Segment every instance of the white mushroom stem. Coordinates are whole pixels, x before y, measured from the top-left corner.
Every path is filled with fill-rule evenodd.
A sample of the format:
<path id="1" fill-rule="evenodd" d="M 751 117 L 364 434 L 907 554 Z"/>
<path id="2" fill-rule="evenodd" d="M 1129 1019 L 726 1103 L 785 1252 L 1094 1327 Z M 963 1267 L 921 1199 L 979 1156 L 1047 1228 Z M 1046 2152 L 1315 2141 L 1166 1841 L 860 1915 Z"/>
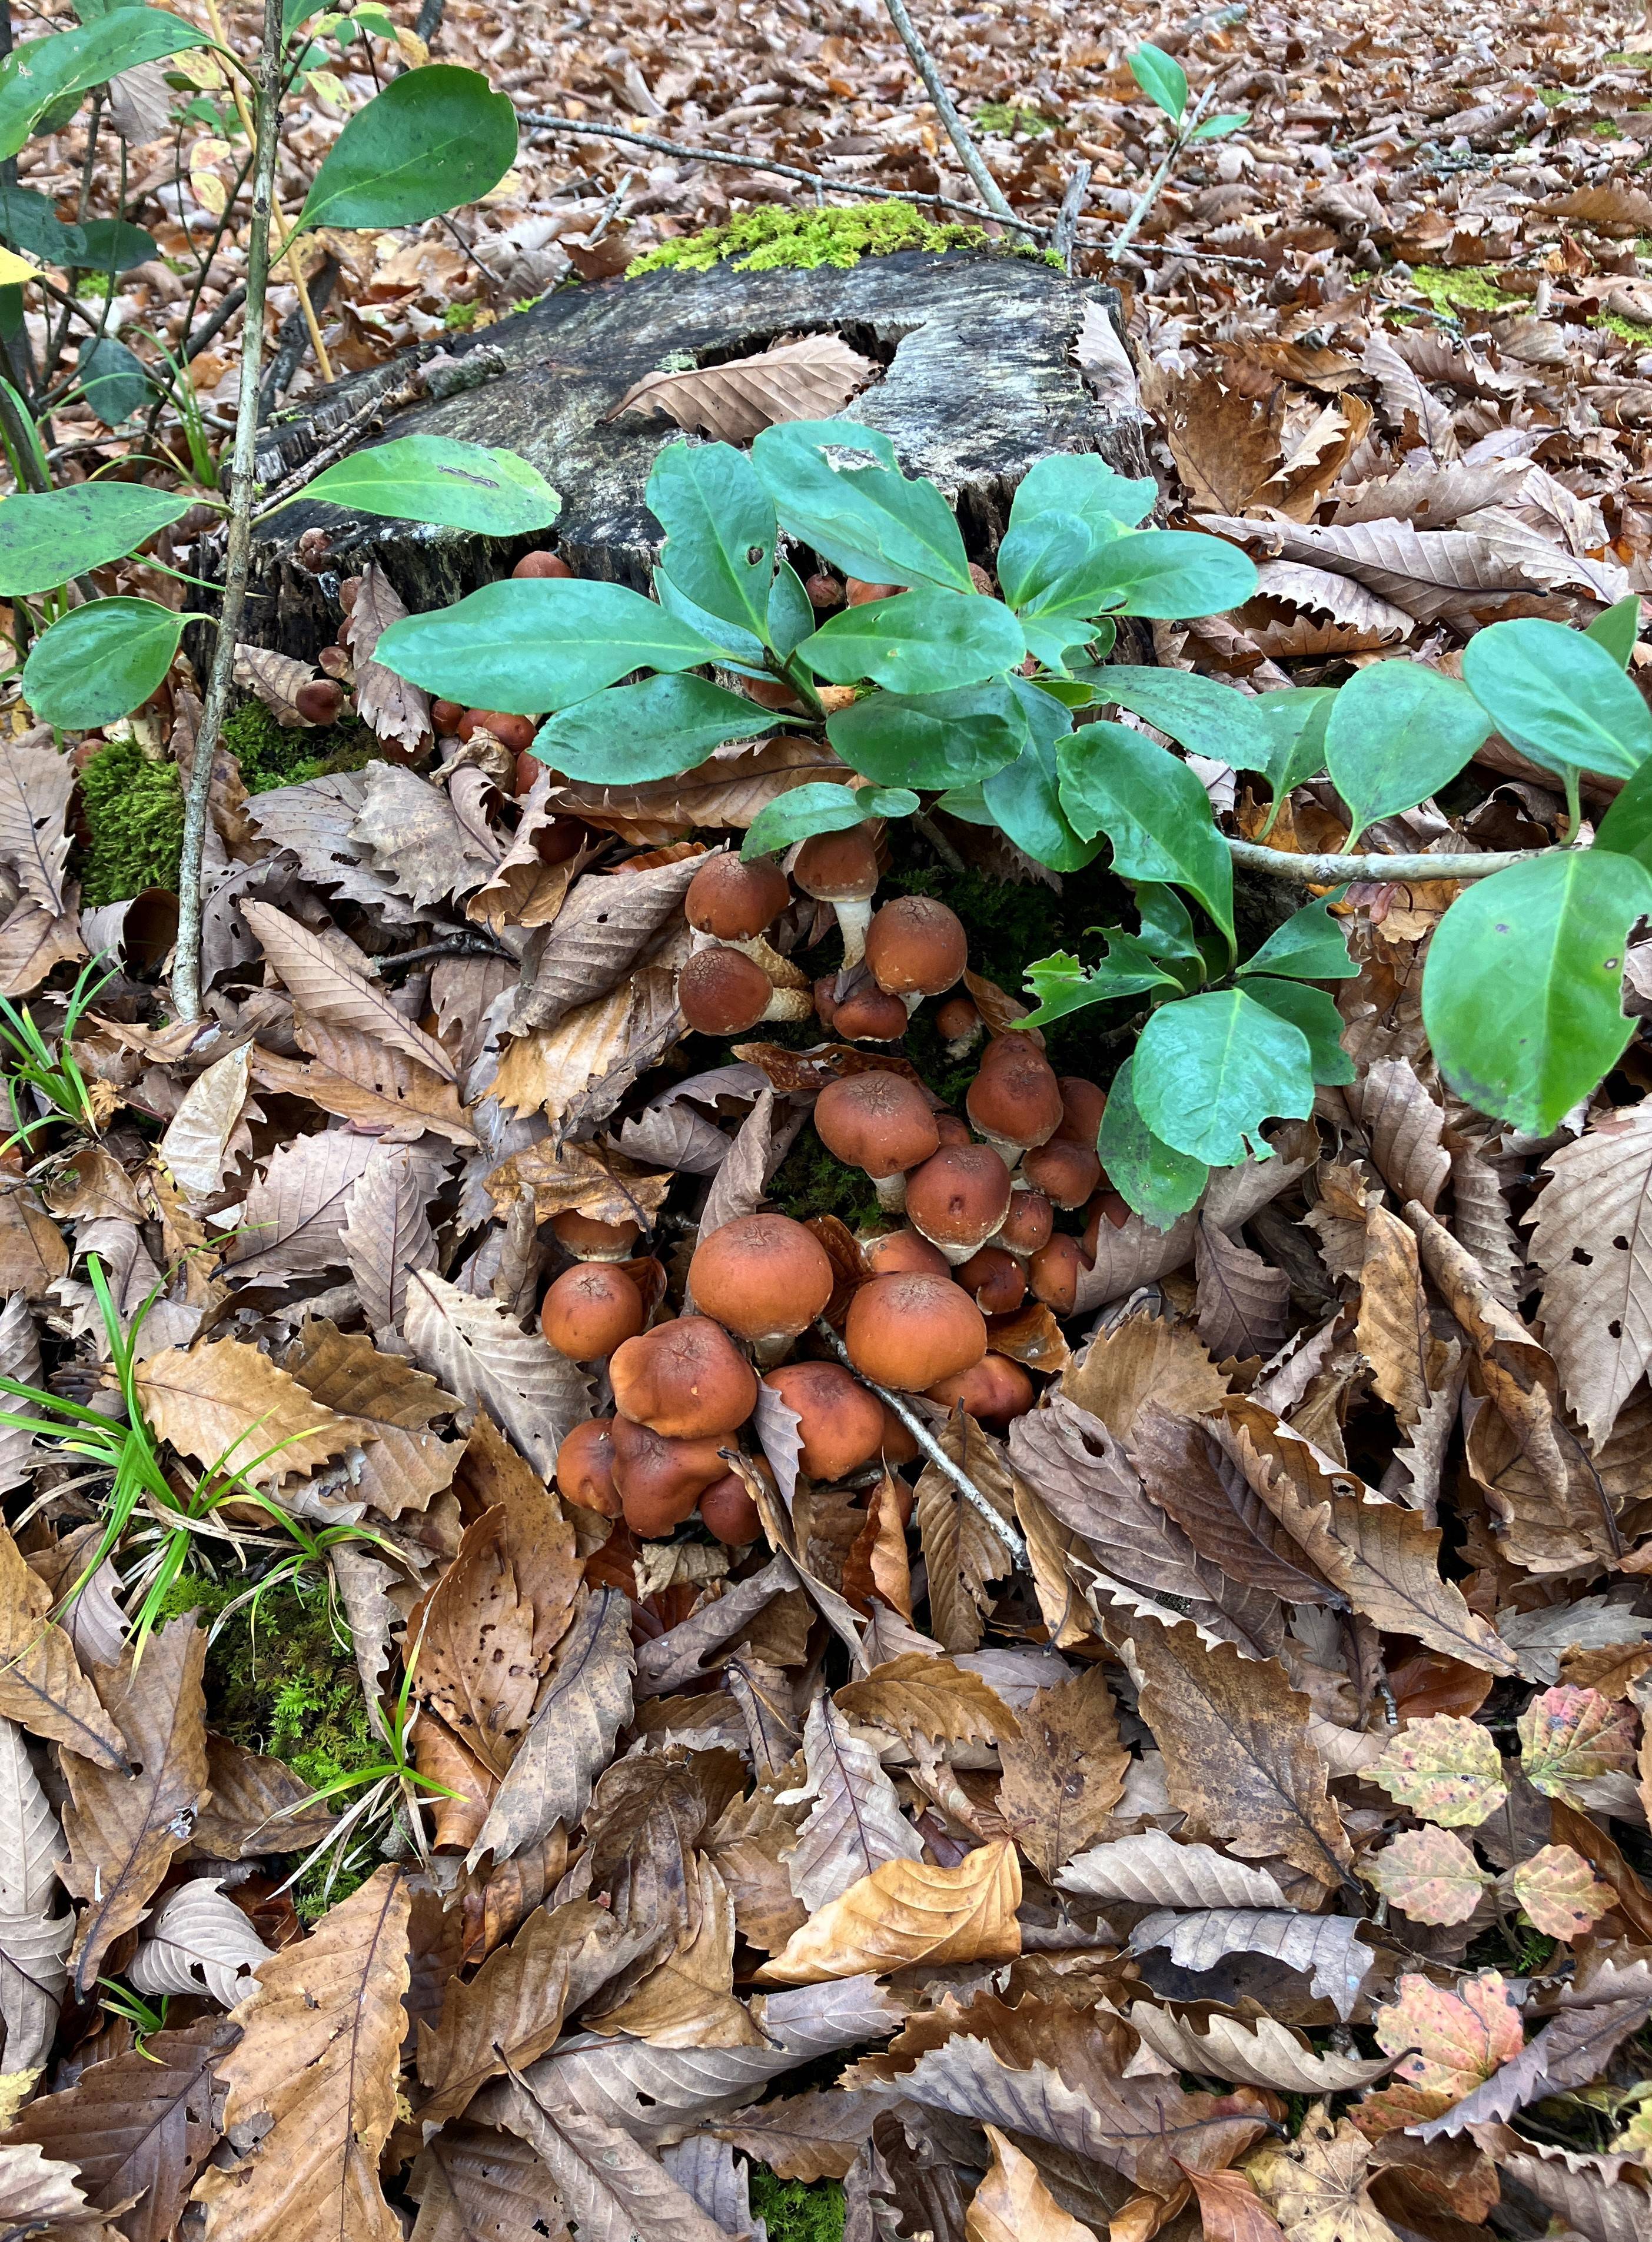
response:
<path id="1" fill-rule="evenodd" d="M 946 1453 L 923 1420 L 897 1393 L 867 1378 L 856 1368 L 839 1335 L 823 1316 L 816 1320 L 816 1329 L 823 1335 L 843 1366 L 900 1420 L 929 1458 L 980 1514 L 1017 1564 L 1027 1563 L 1026 1544 L 1017 1528 L 1008 1522 L 957 1463 Z"/>
<path id="2" fill-rule="evenodd" d="M 869 896 L 840 900 L 832 898 L 843 942 L 843 965 L 846 969 L 859 965 L 864 955 L 866 936 L 872 914 L 872 903 Z"/>
<path id="3" fill-rule="evenodd" d="M 812 993 L 808 989 L 776 988 L 760 1018 L 763 1020 L 798 1022 L 813 1017 L 815 1009 Z"/>
<path id="4" fill-rule="evenodd" d="M 899 1170 L 885 1177 L 871 1177 L 880 1208 L 885 1212 L 898 1215 L 903 1212 L 906 1203 L 906 1175 L 905 1171 Z"/>
<path id="5" fill-rule="evenodd" d="M 999 1153 L 1011 1178 L 1017 1178 L 1020 1165 L 1025 1151 L 1033 1148 L 1008 1138 L 982 1131 L 984 1141 Z"/>
<path id="6" fill-rule="evenodd" d="M 692 929 L 691 954 L 709 948 L 732 948 L 742 951 L 767 971 L 769 958 L 776 954 L 763 936 L 747 938 L 722 937 L 700 929 Z"/>

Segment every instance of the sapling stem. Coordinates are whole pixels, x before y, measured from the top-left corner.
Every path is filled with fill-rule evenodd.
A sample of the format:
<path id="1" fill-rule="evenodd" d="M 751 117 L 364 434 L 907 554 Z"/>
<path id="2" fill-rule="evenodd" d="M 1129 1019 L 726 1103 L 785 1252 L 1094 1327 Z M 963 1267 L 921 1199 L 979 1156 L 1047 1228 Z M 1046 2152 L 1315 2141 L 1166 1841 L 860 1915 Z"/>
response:
<path id="1" fill-rule="evenodd" d="M 842 1364 L 863 1385 L 890 1409 L 910 1433 L 923 1450 L 985 1521 L 1018 1565 L 1027 1562 L 1026 1543 L 1017 1529 L 1005 1520 L 957 1463 L 946 1453 L 922 1420 L 897 1393 L 870 1379 L 856 1367 L 843 1340 L 823 1316 L 816 1320 L 816 1329 L 827 1339 Z"/>
<path id="2" fill-rule="evenodd" d="M 960 160 L 988 209 L 999 219 L 1014 221 L 1011 207 L 969 134 L 948 89 L 914 23 L 903 0 L 884 0 L 886 10 L 910 56 Z"/>
<path id="3" fill-rule="evenodd" d="M 1568 819 L 1567 839 L 1568 843 L 1575 845 L 1581 826 L 1583 816 L 1581 797 L 1581 773 L 1577 768 L 1568 765 L 1563 773 Z"/>
<path id="4" fill-rule="evenodd" d="M 255 166 L 247 256 L 245 312 L 232 462 L 223 600 L 185 804 L 178 877 L 179 919 L 172 992 L 177 1016 L 192 1022 L 201 1017 L 200 967 L 203 863 L 212 774 L 232 688 L 234 662 L 250 569 L 263 332 L 276 168 L 282 59 L 283 0 L 265 0 L 262 57 L 258 82 Z"/>
<path id="5" fill-rule="evenodd" d="M 1192 133 L 1214 95 L 1215 81 L 1212 80 L 1201 93 L 1194 107 L 1176 131 L 1170 147 L 1132 211 L 1125 226 L 1109 249 L 1114 257 L 1128 245 L 1158 198 L 1175 164 L 1190 143 Z"/>

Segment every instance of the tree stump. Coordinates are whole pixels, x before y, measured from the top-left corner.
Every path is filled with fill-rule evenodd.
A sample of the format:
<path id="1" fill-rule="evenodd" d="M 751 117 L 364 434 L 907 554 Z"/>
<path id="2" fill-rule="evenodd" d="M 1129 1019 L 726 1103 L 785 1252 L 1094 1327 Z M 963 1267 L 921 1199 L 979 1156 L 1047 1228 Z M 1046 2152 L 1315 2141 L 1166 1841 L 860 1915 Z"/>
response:
<path id="1" fill-rule="evenodd" d="M 1094 451 L 1127 476 L 1148 473 L 1139 407 L 1098 405 L 1073 360 L 1073 344 L 1087 308 L 1099 306 L 1118 325 L 1116 292 L 1057 272 L 1041 258 L 992 253 L 904 252 L 837 268 L 744 272 L 725 263 L 703 272 L 668 272 L 562 291 L 475 335 L 449 337 L 332 387 L 261 433 L 259 474 L 271 493 L 314 458 L 389 438 L 426 431 L 518 451 L 542 472 L 564 500 L 554 540 L 579 575 L 646 587 L 661 536 L 643 497 L 655 456 L 682 433 L 663 418 L 605 419 L 630 386 L 666 362 L 708 366 L 756 352 L 778 338 L 831 331 L 886 368 L 844 412 L 889 435 L 906 472 L 931 477 L 955 504 L 972 558 L 990 559 L 1004 531 L 1016 485 L 1042 456 Z M 309 659 L 337 629 L 336 581 L 377 560 L 413 611 L 445 605 L 504 574 L 538 539 L 500 540 L 370 517 L 300 499 L 274 518 L 255 540 L 248 636 Z M 407 403 L 409 369 L 445 351 L 487 377 L 440 399 Z M 329 574 L 319 580 L 293 558 L 299 538 L 314 526 L 329 534 Z"/>

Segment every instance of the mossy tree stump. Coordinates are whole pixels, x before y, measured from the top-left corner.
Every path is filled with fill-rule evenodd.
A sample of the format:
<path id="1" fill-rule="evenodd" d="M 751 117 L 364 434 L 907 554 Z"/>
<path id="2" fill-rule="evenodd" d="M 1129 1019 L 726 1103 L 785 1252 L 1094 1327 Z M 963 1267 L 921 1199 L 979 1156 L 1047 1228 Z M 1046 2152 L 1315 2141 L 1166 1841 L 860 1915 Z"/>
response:
<path id="1" fill-rule="evenodd" d="M 908 473 L 931 476 L 955 504 L 971 554 L 989 559 L 1003 532 L 1016 486 L 1036 460 L 1051 453 L 1098 452 L 1124 474 L 1147 473 L 1140 413 L 1105 414 L 1074 363 L 1072 346 L 1087 308 L 1117 311 L 1113 291 L 1057 272 L 1042 257 L 963 251 L 868 257 L 850 268 L 672 270 L 554 292 L 529 311 L 446 344 L 455 358 L 484 347 L 503 368 L 475 388 L 372 417 L 373 399 L 405 393 L 409 357 L 334 386 L 261 438 L 259 476 L 272 488 L 359 420 L 364 444 L 425 430 L 519 451 L 563 496 L 554 542 L 579 574 L 645 587 L 660 536 L 643 495 L 655 454 L 681 433 L 664 420 L 607 416 L 634 382 L 665 364 L 711 365 L 757 352 L 779 337 L 833 331 L 884 366 L 883 379 L 851 402 L 845 413 L 886 433 Z M 498 540 L 367 517 L 300 499 L 273 519 L 256 542 L 249 636 L 309 658 L 337 629 L 336 579 L 377 560 L 412 610 L 440 607 L 503 574 L 535 540 Z M 316 579 L 294 559 L 299 538 L 312 527 L 328 532 L 331 578 Z"/>

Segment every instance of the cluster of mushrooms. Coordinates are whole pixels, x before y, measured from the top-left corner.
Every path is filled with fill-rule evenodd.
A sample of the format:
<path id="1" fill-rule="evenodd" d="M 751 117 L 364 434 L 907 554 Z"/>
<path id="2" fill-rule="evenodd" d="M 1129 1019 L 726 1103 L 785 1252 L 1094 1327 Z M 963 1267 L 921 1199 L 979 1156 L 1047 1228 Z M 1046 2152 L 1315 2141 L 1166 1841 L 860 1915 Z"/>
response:
<path id="1" fill-rule="evenodd" d="M 742 1546 L 761 1532 L 757 1509 L 729 1455 L 766 1386 L 797 1416 L 801 1472 L 816 1481 L 841 1481 L 879 1460 L 892 1469 L 920 1453 L 910 1428 L 873 1388 L 954 1409 L 1000 1433 L 1038 1399 L 1033 1376 L 992 1340 L 1031 1295 L 1058 1316 L 1073 1312 L 1077 1285 L 1108 1208 L 1096 1142 L 1105 1094 L 1091 1080 L 1057 1077 L 1033 1036 L 1011 1030 L 988 1040 L 962 1117 L 942 1110 L 910 1072 L 871 1066 L 833 1078 L 818 1094 L 812 1123 L 823 1146 L 873 1183 L 881 1218 L 853 1243 L 859 1267 L 848 1273 L 810 1225 L 774 1211 L 745 1215 L 701 1235 L 688 1266 L 683 1313 L 661 1318 L 666 1280 L 658 1260 L 636 1258 L 640 1228 L 564 1212 L 553 1219 L 557 1238 L 577 1260 L 548 1286 L 541 1313 L 546 1338 L 570 1359 L 606 1368 L 614 1412 L 575 1426 L 559 1453 L 556 1479 L 570 1500 L 624 1520 L 639 1538 L 668 1535 L 694 1512 L 723 1541 Z M 955 990 L 967 963 L 964 927 L 944 903 L 903 896 L 872 910 L 878 871 L 874 828 L 864 826 L 802 842 L 789 869 L 802 894 L 834 907 L 845 946 L 843 970 L 813 986 L 765 938 L 795 899 L 786 873 L 772 860 L 708 856 L 688 889 L 685 907 L 699 945 L 681 970 L 680 1006 L 692 1028 L 711 1035 L 739 1034 L 766 1020 L 819 1017 L 837 1041 L 895 1042 L 923 997 L 944 997 L 936 1024 L 959 1057 L 985 1032 L 974 1002 Z M 842 1332 L 849 1368 L 816 1324 L 844 1284 L 852 1284 Z M 1081 1212 L 1089 1237 L 1055 1229 L 1058 1213 Z"/>

